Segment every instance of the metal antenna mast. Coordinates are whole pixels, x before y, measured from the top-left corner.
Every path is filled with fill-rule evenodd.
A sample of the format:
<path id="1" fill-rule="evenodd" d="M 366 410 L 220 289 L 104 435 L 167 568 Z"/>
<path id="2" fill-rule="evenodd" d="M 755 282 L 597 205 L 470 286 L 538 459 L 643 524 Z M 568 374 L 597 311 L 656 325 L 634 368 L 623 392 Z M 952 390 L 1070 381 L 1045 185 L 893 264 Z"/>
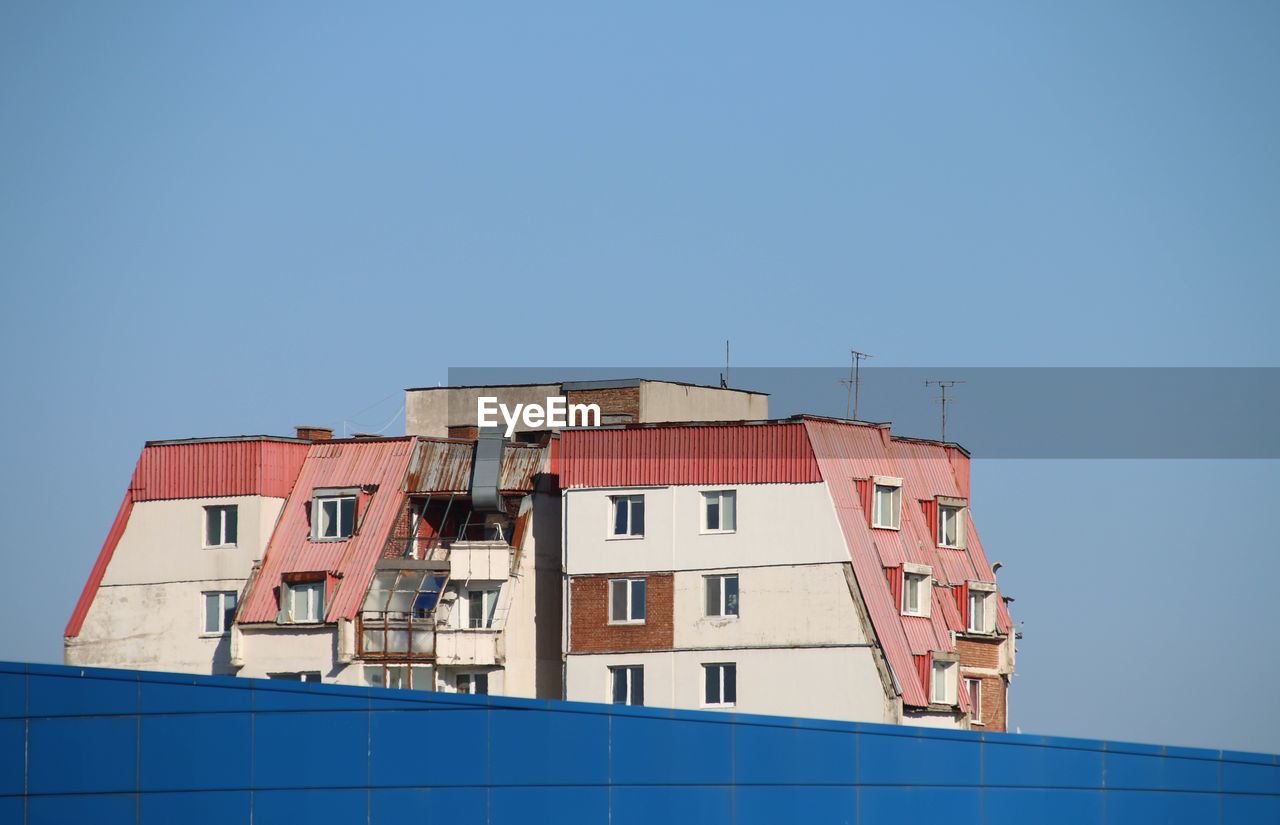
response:
<path id="1" fill-rule="evenodd" d="M 840 380 L 840 383 L 848 385 L 849 389 L 846 413 L 846 418 L 850 418 L 850 405 L 852 409 L 852 418 L 858 421 L 858 389 L 860 385 L 860 361 L 865 358 L 870 358 L 874 356 L 851 349 L 851 370 L 849 380 Z"/>
<path id="2" fill-rule="evenodd" d="M 965 383 L 963 380 L 947 379 L 940 380 L 927 380 L 924 382 L 925 386 L 936 385 L 940 387 L 941 391 L 942 425 L 942 431 L 941 440 L 946 442 L 946 415 L 947 397 L 946 393 L 948 388 Z"/>

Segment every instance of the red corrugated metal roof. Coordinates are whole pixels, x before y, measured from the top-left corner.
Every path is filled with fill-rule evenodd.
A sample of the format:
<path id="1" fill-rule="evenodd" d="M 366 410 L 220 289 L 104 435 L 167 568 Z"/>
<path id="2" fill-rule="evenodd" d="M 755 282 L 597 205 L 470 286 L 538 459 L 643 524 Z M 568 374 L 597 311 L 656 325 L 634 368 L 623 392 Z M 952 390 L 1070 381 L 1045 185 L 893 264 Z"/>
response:
<path id="1" fill-rule="evenodd" d="M 965 627 L 948 586 L 971 580 L 995 582 L 971 518 L 966 521 L 966 550 L 941 549 L 920 502 L 945 497 L 968 498 L 968 456 L 950 445 L 893 438 L 887 429 L 828 420 L 806 419 L 805 423 L 816 459 L 829 491 L 852 558 L 855 575 L 886 657 L 898 678 L 905 705 L 928 705 L 928 680 L 921 678 L 913 658 L 931 651 L 954 651 L 949 631 L 965 632 Z M 933 588 L 931 618 L 903 617 L 884 571 L 905 562 L 930 565 L 940 586 Z M 855 480 L 878 475 L 903 478 L 901 530 L 871 529 Z M 1006 633 L 1011 628 L 1007 613 L 998 601 L 998 627 Z"/>
<path id="2" fill-rule="evenodd" d="M 259 495 L 283 498 L 288 495 L 309 445 L 295 440 L 280 440 L 269 437 L 243 437 L 148 444 L 141 453 L 124 500 L 64 632 L 67 637 L 77 637 L 136 502 L 143 501 L 249 495 Z"/>
<path id="3" fill-rule="evenodd" d="M 680 484 L 761 483 L 814 483 L 822 480 L 802 424 L 789 422 L 752 425 L 699 425 L 641 428 L 566 430 L 561 432 L 560 477 L 562 487 L 621 487 Z"/>
<path id="4" fill-rule="evenodd" d="M 285 573 L 326 572 L 338 574 L 340 581 L 334 591 L 326 594 L 326 621 L 355 617 L 379 557 L 405 499 L 403 484 L 418 438 L 410 438 L 325 442 L 311 445 L 292 493 L 284 506 L 264 558 L 260 573 L 237 620 L 249 623 L 275 621 L 278 609 L 276 591 Z M 308 514 L 315 489 L 358 487 L 377 484 L 378 490 L 361 503 L 362 512 L 357 512 L 358 532 L 345 541 L 312 542 Z"/>
<path id="5" fill-rule="evenodd" d="M 300 441 L 250 440 L 218 440 L 148 445 L 142 452 L 130 489 L 136 501 L 244 495 L 262 495 L 283 498 L 289 494 L 309 445 Z"/>

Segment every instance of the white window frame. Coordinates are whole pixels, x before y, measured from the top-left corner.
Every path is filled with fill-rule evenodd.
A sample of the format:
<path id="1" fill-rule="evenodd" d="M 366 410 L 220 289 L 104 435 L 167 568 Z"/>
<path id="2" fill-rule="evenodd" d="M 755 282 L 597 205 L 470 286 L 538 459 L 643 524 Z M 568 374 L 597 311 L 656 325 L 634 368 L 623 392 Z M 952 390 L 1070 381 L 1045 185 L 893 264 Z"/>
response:
<path id="1" fill-rule="evenodd" d="M 205 512 L 203 547 L 208 548 L 226 548 L 238 546 L 238 505 L 227 505 L 209 505 L 204 508 Z M 221 540 L 217 542 L 210 542 L 210 515 L 218 513 L 218 536 Z M 227 541 L 227 516 L 229 511 L 235 513 L 236 535 L 231 541 Z"/>
<path id="2" fill-rule="evenodd" d="M 967 500 L 940 496 L 937 500 L 938 510 L 936 543 L 938 547 L 953 549 L 966 549 Z M 943 515 L 946 510 L 953 511 L 955 520 L 955 543 L 946 543 L 944 535 L 944 520 Z"/>
<path id="3" fill-rule="evenodd" d="M 704 616 L 708 618 L 735 619 L 740 616 L 740 589 L 739 574 L 735 573 L 704 575 L 703 602 Z M 729 608 L 726 584 L 727 580 L 733 580 L 735 592 L 733 610 L 729 613 Z M 714 595 L 717 604 L 716 608 L 718 612 L 711 612 L 711 603 Z M 716 592 L 712 593 L 713 588 Z"/>
<path id="4" fill-rule="evenodd" d="M 366 685 L 370 687 L 431 691 L 435 689 L 435 679 L 434 668 L 430 665 L 400 661 L 391 661 L 383 663 L 366 663 L 363 667 L 363 674 Z M 397 673 L 400 678 L 393 680 L 392 673 Z M 393 684 L 397 680 L 401 684 Z"/>
<path id="5" fill-rule="evenodd" d="M 322 579 L 312 581 L 282 582 L 281 589 L 282 612 L 288 624 L 315 624 L 323 622 L 325 611 L 325 583 Z M 298 618 L 297 597 L 304 592 L 308 594 L 306 604 L 306 617 Z"/>
<path id="6" fill-rule="evenodd" d="M 737 517 L 736 494 L 736 489 L 722 489 L 702 492 L 701 534 L 720 534 L 736 532 Z M 726 499 L 733 502 L 731 508 L 733 519 L 733 525 L 725 527 L 725 511 L 724 503 Z M 709 523 L 712 502 L 717 505 L 717 526 L 713 528 Z"/>
<path id="7" fill-rule="evenodd" d="M 201 595 L 201 614 L 203 631 L 201 636 L 224 636 L 230 633 L 235 610 L 238 602 L 238 593 L 234 591 L 204 591 Z M 220 628 L 210 629 L 208 625 L 208 612 L 211 599 L 216 599 Z"/>
<path id="8" fill-rule="evenodd" d="M 971 725 L 976 725 L 983 726 L 981 713 L 982 707 L 982 679 L 975 677 L 964 677 L 965 686 L 968 693 L 971 707 L 970 710 L 970 721 Z"/>
<path id="9" fill-rule="evenodd" d="M 615 625 L 644 625 L 647 617 L 647 581 L 644 577 L 608 578 L 607 610 L 608 624 Z M 626 587 L 620 588 L 624 593 L 626 619 L 615 619 L 614 614 L 616 583 L 625 581 Z M 642 591 L 639 602 L 640 614 L 639 618 L 635 618 L 636 609 L 636 586 L 638 582 Z"/>
<path id="10" fill-rule="evenodd" d="M 995 600 L 996 585 L 987 582 L 969 581 L 968 586 L 969 595 L 967 632 L 978 634 L 989 635 L 995 632 L 996 619 Z M 975 603 L 980 607 L 979 611 L 974 611 Z"/>
<path id="11" fill-rule="evenodd" d="M 904 562 L 902 575 L 903 579 L 902 586 L 901 613 L 905 616 L 918 616 L 927 618 L 931 616 L 932 586 L 932 570 L 930 566 Z M 918 603 L 914 606 L 909 604 L 908 599 L 911 590 L 910 581 L 915 581 L 917 585 L 916 590 Z"/>
<path id="12" fill-rule="evenodd" d="M 468 588 L 466 592 L 467 613 L 466 624 L 466 629 L 477 630 L 494 629 L 496 612 L 501 592 L 500 586 L 491 588 Z M 478 625 L 475 613 L 477 603 L 480 607 L 480 616 Z"/>
<path id="13" fill-rule="evenodd" d="M 959 662 L 952 660 L 940 660 L 935 658 L 931 665 L 930 700 L 931 704 L 954 705 L 958 704 L 958 684 Z"/>
<path id="14" fill-rule="evenodd" d="M 349 540 L 355 533 L 359 517 L 359 490 L 355 488 L 345 489 L 318 489 L 313 492 L 311 512 L 311 542 L 333 542 Z M 335 535 L 323 535 L 322 530 L 324 522 L 323 509 L 326 502 L 337 502 L 336 513 L 337 527 Z M 350 500 L 350 518 L 349 531 L 343 534 L 343 504 Z"/>
<path id="15" fill-rule="evenodd" d="M 632 509 L 637 502 L 644 512 L 644 494 L 610 495 L 609 520 L 607 534 L 607 538 L 611 540 L 631 540 L 644 538 L 645 517 L 642 515 L 639 533 L 634 532 L 635 528 Z M 627 506 L 626 524 L 626 532 L 616 533 L 619 507 L 622 503 Z"/>
<path id="16" fill-rule="evenodd" d="M 902 495 L 902 478 L 879 476 L 873 476 L 871 482 L 873 486 L 872 495 L 872 528 L 901 530 Z M 893 488 L 893 492 L 888 495 L 891 518 L 886 520 L 880 492 L 881 488 Z"/>
<path id="17" fill-rule="evenodd" d="M 471 671 L 454 674 L 454 692 L 462 694 L 477 695 L 490 695 L 492 687 L 489 671 Z"/>
<path id="18" fill-rule="evenodd" d="M 608 667 L 609 675 L 607 682 L 607 690 L 606 703 L 634 706 L 644 706 L 644 665 L 618 665 Z M 625 701 L 618 701 L 616 697 L 618 678 L 625 678 Z M 639 696 L 635 695 L 639 684 Z M 638 675 L 639 679 L 634 678 Z"/>
<path id="19" fill-rule="evenodd" d="M 713 708 L 736 707 L 736 662 L 702 663 L 703 672 L 702 687 L 702 707 Z M 707 678 L 714 671 L 716 675 L 718 701 L 711 701 L 712 697 L 708 695 Z M 734 697 L 730 700 L 726 700 L 726 675 L 731 670 L 733 674 L 734 690 Z"/>

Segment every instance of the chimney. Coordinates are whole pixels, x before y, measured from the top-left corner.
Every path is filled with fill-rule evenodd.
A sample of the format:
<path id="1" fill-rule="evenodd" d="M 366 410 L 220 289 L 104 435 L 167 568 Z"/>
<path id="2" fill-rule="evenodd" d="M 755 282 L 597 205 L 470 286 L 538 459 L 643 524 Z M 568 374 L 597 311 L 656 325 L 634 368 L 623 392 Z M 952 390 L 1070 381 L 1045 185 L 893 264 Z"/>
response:
<path id="1" fill-rule="evenodd" d="M 300 439 L 305 439 L 313 441 L 331 440 L 334 429 L 331 428 L 309 426 L 296 426 L 296 437 Z"/>

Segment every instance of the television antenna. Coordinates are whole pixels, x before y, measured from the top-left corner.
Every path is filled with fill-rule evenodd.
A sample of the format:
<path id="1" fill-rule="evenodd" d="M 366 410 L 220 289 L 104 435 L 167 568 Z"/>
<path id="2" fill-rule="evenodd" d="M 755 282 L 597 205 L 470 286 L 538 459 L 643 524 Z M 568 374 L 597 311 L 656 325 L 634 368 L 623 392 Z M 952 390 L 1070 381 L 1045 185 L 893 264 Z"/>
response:
<path id="1" fill-rule="evenodd" d="M 933 385 L 939 386 L 941 390 L 940 400 L 942 413 L 941 418 L 941 440 L 946 442 L 946 423 L 947 389 L 966 382 L 964 380 L 948 379 L 941 379 L 939 380 L 926 380 L 924 383 L 926 387 Z"/>
<path id="2" fill-rule="evenodd" d="M 862 359 L 874 357 L 873 355 L 851 349 L 851 366 L 850 377 L 846 380 L 842 379 L 839 383 L 845 384 L 849 388 L 846 413 L 846 419 L 850 418 L 850 407 L 852 411 L 852 420 L 858 420 L 858 389 L 860 385 L 860 363 Z"/>

